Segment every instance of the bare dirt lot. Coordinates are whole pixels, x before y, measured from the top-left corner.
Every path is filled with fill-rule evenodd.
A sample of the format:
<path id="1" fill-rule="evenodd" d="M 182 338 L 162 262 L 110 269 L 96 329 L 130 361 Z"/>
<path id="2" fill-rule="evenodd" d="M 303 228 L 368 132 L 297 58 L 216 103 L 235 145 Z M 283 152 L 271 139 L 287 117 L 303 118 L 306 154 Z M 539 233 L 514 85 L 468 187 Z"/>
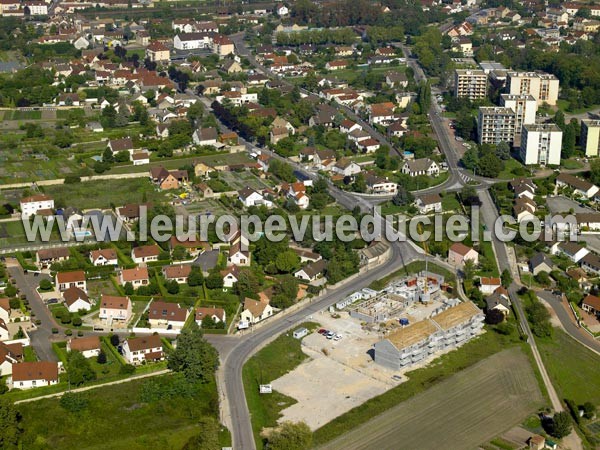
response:
<path id="1" fill-rule="evenodd" d="M 543 399 L 528 358 L 520 349 L 516 348 L 494 355 L 386 412 L 326 445 L 326 449 L 395 449 L 399 448 L 416 449 L 427 449 L 442 448 L 446 450 L 474 448 L 519 423 L 543 404 Z"/>

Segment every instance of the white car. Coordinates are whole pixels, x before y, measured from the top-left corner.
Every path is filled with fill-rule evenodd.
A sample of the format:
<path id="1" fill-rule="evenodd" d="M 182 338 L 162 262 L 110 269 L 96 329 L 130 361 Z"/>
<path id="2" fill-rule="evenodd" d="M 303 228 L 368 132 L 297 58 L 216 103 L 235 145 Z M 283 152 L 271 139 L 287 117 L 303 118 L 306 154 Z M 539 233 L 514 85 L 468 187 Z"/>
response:
<path id="1" fill-rule="evenodd" d="M 337 341 L 341 340 L 343 336 L 341 334 L 337 334 L 333 339 L 336 341 Z"/>

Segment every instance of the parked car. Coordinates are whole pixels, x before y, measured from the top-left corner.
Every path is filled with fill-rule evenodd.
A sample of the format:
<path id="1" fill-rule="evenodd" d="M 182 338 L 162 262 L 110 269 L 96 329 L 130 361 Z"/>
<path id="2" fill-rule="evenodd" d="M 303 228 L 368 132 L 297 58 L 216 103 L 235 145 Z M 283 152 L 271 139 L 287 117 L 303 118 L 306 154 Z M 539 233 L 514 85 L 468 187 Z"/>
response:
<path id="1" fill-rule="evenodd" d="M 56 298 L 52 298 L 48 299 L 46 303 L 49 304 L 54 304 L 58 303 L 59 300 Z"/>
<path id="2" fill-rule="evenodd" d="M 323 328 L 322 328 L 318 330 L 318 333 L 323 335 L 327 333 L 329 331 Z"/>
<path id="3" fill-rule="evenodd" d="M 336 334 L 335 332 L 331 331 L 330 331 L 326 334 L 326 338 L 330 340 L 334 338 Z"/>
<path id="4" fill-rule="evenodd" d="M 343 336 L 341 334 L 337 334 L 333 339 L 336 341 L 337 341 L 341 340 Z"/>

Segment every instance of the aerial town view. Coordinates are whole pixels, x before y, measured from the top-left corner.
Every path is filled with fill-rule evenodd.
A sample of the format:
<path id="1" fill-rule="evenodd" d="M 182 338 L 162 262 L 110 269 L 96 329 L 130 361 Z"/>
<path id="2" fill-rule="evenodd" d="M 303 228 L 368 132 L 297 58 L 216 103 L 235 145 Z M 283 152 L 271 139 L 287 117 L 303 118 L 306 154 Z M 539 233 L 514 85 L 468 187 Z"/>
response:
<path id="1" fill-rule="evenodd" d="M 383 450 L 600 449 L 600 4 L 590 0 L 172 0 L 0 0 L 0 449 L 13 450 Z"/>

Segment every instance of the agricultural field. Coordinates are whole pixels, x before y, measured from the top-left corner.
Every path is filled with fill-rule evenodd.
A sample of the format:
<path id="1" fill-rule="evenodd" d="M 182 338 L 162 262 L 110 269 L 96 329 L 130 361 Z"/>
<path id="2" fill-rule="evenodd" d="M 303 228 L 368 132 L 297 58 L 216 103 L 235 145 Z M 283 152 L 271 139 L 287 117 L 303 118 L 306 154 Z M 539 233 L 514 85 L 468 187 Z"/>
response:
<path id="1" fill-rule="evenodd" d="M 321 448 L 330 449 L 363 449 L 376 448 L 380 449 L 405 448 L 431 448 L 458 449 L 473 448 L 524 420 L 528 415 L 543 406 L 543 398 L 527 356 L 516 347 L 492 356 L 402 403 Z M 432 432 L 433 425 L 437 430 Z"/>

